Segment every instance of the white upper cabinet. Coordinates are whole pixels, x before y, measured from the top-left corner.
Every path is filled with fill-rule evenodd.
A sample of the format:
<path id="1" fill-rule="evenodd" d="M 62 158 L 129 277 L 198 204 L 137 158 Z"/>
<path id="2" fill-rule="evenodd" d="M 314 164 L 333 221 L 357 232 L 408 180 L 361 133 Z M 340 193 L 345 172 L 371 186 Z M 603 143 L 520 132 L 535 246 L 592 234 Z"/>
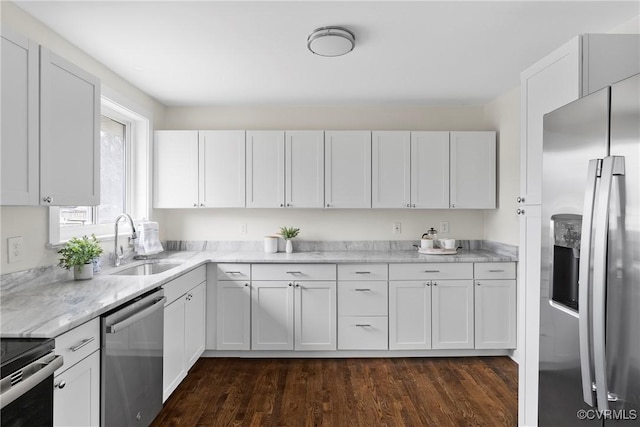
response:
<path id="1" fill-rule="evenodd" d="M 46 205 L 100 205 L 100 81 L 95 77 L 47 49 L 41 47 L 40 52 L 40 187 L 41 201 Z"/>
<path id="2" fill-rule="evenodd" d="M 154 208 L 245 207 L 245 140 L 244 131 L 155 131 Z"/>
<path id="3" fill-rule="evenodd" d="M 0 154 L 1 168 L 1 180 L 0 205 L 39 205 L 39 158 L 38 135 L 38 45 L 28 39 L 3 29 L 1 51 L 1 91 L 2 95 L 1 116 L 1 150 Z"/>
<path id="4" fill-rule="evenodd" d="M 402 208 L 411 206 L 411 172 L 410 131 L 373 131 L 372 136 L 372 208 Z"/>
<path id="5" fill-rule="evenodd" d="M 286 131 L 285 165 L 285 207 L 304 208 L 320 208 L 324 206 L 324 131 Z"/>
<path id="6" fill-rule="evenodd" d="M 200 204 L 204 207 L 245 207 L 245 131 L 199 131 L 199 167 L 200 175 L 199 186 Z"/>
<path id="7" fill-rule="evenodd" d="M 482 209 L 492 209 L 496 207 L 496 134 L 492 131 L 485 132 L 450 132 L 450 208 L 467 209 L 473 208 Z"/>
<path id="8" fill-rule="evenodd" d="M 1 153 L 2 183 L 0 205 L 98 205 L 100 201 L 100 80 L 45 48 L 41 47 L 31 41 L 3 28 L 2 39 L 2 108 Z"/>
<path id="9" fill-rule="evenodd" d="M 283 207 L 285 174 L 284 166 L 285 152 L 284 131 L 247 131 L 246 136 L 246 207 L 253 208 L 264 208 Z"/>
<path id="10" fill-rule="evenodd" d="M 155 137 L 154 198 L 154 208 L 187 208 L 199 206 L 198 195 L 198 131 L 156 131 Z"/>
<path id="11" fill-rule="evenodd" d="M 411 201 L 412 207 L 421 208 L 449 208 L 450 165 L 449 152 L 449 132 L 411 132 Z"/>
<path id="12" fill-rule="evenodd" d="M 329 208 L 371 208 L 371 131 L 326 131 L 325 136 L 325 206 Z"/>

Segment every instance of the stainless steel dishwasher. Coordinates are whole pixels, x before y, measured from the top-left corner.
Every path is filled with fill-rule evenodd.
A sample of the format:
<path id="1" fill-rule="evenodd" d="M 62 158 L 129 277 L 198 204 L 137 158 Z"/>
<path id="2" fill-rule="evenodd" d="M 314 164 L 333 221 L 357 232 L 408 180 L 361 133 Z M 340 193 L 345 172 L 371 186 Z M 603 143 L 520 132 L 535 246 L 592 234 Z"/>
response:
<path id="1" fill-rule="evenodd" d="M 165 299 L 162 289 L 157 289 L 143 295 L 103 316 L 101 320 L 102 349 L 101 350 L 101 423 L 102 427 L 148 426 L 162 409 L 163 353 L 163 339 L 164 305 Z"/>

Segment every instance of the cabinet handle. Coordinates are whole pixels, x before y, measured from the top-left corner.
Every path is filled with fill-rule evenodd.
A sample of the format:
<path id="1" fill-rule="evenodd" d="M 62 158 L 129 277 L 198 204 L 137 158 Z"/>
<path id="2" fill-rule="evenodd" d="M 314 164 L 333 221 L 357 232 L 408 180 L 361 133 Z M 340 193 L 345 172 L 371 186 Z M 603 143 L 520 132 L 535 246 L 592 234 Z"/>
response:
<path id="1" fill-rule="evenodd" d="M 48 196 L 46 197 L 44 197 L 43 200 L 45 203 L 52 203 L 52 197 Z"/>
<path id="2" fill-rule="evenodd" d="M 476 283 L 477 286 L 481 286 L 481 283 L 479 282 Z"/>
<path id="3" fill-rule="evenodd" d="M 423 272 L 428 273 L 438 273 L 441 271 L 437 270 L 426 270 Z"/>
<path id="4" fill-rule="evenodd" d="M 195 203 L 194 202 L 193 207 L 197 207 L 198 205 L 199 204 Z"/>
<path id="5" fill-rule="evenodd" d="M 243 273 L 239 271 L 225 271 L 225 274 L 235 275 L 239 275 Z"/>
<path id="6" fill-rule="evenodd" d="M 295 287 L 300 288 L 301 287 L 299 283 L 297 283 L 296 282 Z"/>
<path id="7" fill-rule="evenodd" d="M 371 291 L 371 289 L 369 288 L 356 288 L 355 290 L 356 292 L 360 292 Z"/>
<path id="8" fill-rule="evenodd" d="M 246 287 L 249 287 L 249 284 L 247 283 L 246 282 L 244 286 Z"/>
<path id="9" fill-rule="evenodd" d="M 437 282 L 433 282 L 433 286 L 438 286 L 438 283 Z"/>
<path id="10" fill-rule="evenodd" d="M 298 274 L 302 274 L 302 272 L 300 271 L 286 271 L 287 274 L 294 274 L 294 275 Z"/>
<path id="11" fill-rule="evenodd" d="M 84 339 L 77 345 L 69 348 L 73 352 L 77 351 L 83 347 L 87 345 L 95 340 L 95 337 L 92 337 Z"/>
<path id="12" fill-rule="evenodd" d="M 525 198 L 523 197 L 517 197 L 517 202 L 519 203 L 523 203 L 525 202 Z"/>
<path id="13" fill-rule="evenodd" d="M 523 209 L 517 209 L 516 213 L 519 215 L 523 215 L 525 214 L 525 210 Z"/>
<path id="14" fill-rule="evenodd" d="M 357 324 L 354 326 L 359 327 L 371 327 L 371 324 Z"/>
<path id="15" fill-rule="evenodd" d="M 54 387 L 59 388 L 57 389 L 62 389 L 66 386 L 66 382 L 63 380 L 61 380 L 61 381 L 54 385 Z"/>
<path id="16" fill-rule="evenodd" d="M 411 206 L 411 204 L 407 203 L 406 206 L 408 208 L 412 207 Z"/>
<path id="17" fill-rule="evenodd" d="M 326 207 L 329 208 L 330 206 L 329 202 L 328 204 L 327 202 Z"/>
<path id="18" fill-rule="evenodd" d="M 489 272 L 494 273 L 504 272 L 504 270 L 500 269 L 496 269 L 494 270 L 488 270 Z"/>
<path id="19" fill-rule="evenodd" d="M 355 274 L 371 274 L 371 272 L 369 271 L 356 271 Z"/>
<path id="20" fill-rule="evenodd" d="M 280 207 L 284 207 L 284 203 L 283 205 L 281 202 Z"/>
<path id="21" fill-rule="evenodd" d="M 416 206 L 416 204 L 412 204 L 412 206 L 410 207 L 415 208 Z"/>
<path id="22" fill-rule="evenodd" d="M 428 281 L 427 283 L 426 281 L 425 286 L 430 287 L 431 285 Z"/>
<path id="23" fill-rule="evenodd" d="M 292 283 L 288 283 L 288 286 L 291 287 L 292 287 Z"/>
<path id="24" fill-rule="evenodd" d="M 286 207 L 290 207 L 291 206 L 288 202 L 286 205 Z"/>
<path id="25" fill-rule="evenodd" d="M 455 208 L 457 206 L 455 204 L 451 204 L 451 208 Z"/>

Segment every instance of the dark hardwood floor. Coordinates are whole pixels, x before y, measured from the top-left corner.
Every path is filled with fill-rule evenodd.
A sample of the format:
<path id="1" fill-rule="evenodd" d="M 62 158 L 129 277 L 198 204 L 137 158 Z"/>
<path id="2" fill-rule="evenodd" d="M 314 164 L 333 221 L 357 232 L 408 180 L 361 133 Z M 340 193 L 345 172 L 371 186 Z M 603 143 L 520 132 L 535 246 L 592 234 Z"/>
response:
<path id="1" fill-rule="evenodd" d="M 463 358 L 325 359 L 235 359 L 201 358 L 194 366 L 187 377 L 168 400 L 152 426 L 332 426 L 412 426 L 517 426 L 517 365 L 507 357 L 470 357 Z"/>

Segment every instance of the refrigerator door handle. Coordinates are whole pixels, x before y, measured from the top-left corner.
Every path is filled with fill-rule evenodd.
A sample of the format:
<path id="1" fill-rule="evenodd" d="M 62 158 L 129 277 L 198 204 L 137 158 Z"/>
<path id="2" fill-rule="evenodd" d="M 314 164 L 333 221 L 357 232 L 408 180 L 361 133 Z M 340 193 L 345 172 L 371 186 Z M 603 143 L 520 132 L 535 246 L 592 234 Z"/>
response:
<path id="1" fill-rule="evenodd" d="M 618 156 L 609 156 L 604 159 L 602 165 L 602 175 L 595 213 L 594 250 L 593 293 L 593 340 L 597 406 L 599 411 L 605 411 L 609 409 L 609 396 L 607 380 L 607 371 L 605 339 L 606 335 L 606 322 L 607 251 L 609 220 L 609 208 L 611 197 L 612 182 L 614 175 L 624 175 L 624 157 Z"/>
<path id="2" fill-rule="evenodd" d="M 584 402 L 590 406 L 594 406 L 593 379 L 591 352 L 592 340 L 591 333 L 591 313 L 589 297 L 591 284 L 590 277 L 592 237 L 593 217 L 597 185 L 597 181 L 602 163 L 602 159 L 593 159 L 589 161 L 585 191 L 582 224 L 580 248 L 579 281 L 578 307 L 579 311 L 579 328 L 580 358 L 583 396 Z"/>

